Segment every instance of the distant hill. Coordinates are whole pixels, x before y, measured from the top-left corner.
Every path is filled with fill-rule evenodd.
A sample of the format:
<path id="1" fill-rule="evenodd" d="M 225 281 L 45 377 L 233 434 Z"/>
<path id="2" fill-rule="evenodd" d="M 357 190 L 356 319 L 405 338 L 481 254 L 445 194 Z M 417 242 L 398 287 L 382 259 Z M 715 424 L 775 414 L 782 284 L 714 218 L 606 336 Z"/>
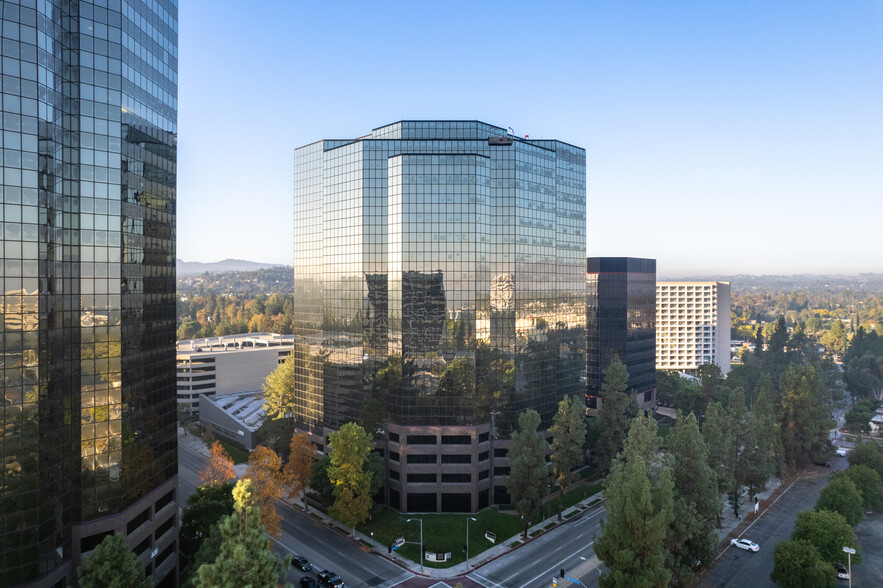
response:
<path id="1" fill-rule="evenodd" d="M 731 283 L 734 294 L 755 291 L 761 291 L 771 293 L 794 292 L 810 290 L 829 291 L 858 290 L 872 292 L 878 292 L 883 291 L 883 274 L 877 273 L 865 273 L 856 275 L 837 275 L 815 274 L 780 275 L 715 275 L 680 277 L 674 279 L 667 277 L 659 276 L 658 281 L 727 281 Z"/>
<path id="2" fill-rule="evenodd" d="M 227 259 L 217 262 L 208 263 L 196 262 L 186 262 L 177 258 L 176 263 L 176 269 L 178 277 L 190 275 L 199 275 L 207 272 L 212 273 L 219 273 L 241 271 L 254 271 L 265 268 L 282 267 L 282 264 L 265 263 L 233 259 Z"/>

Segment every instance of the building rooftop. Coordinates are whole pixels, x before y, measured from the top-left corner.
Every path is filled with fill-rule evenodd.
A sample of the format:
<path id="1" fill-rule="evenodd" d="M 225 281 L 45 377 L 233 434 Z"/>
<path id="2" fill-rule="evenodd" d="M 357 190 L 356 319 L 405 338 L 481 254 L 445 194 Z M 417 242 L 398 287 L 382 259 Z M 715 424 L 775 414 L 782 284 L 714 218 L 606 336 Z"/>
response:
<path id="1" fill-rule="evenodd" d="M 210 402 L 239 423 L 243 427 L 254 433 L 261 425 L 266 415 L 263 408 L 264 402 L 263 393 L 259 391 L 244 392 L 222 395 L 208 396 L 202 395 L 199 402 Z"/>
<path id="2" fill-rule="evenodd" d="M 176 350 L 179 355 L 183 354 L 188 355 L 199 353 L 217 353 L 227 351 L 245 351 L 263 349 L 270 347 L 291 347 L 294 343 L 294 335 L 284 335 L 262 332 L 239 334 L 177 341 Z"/>

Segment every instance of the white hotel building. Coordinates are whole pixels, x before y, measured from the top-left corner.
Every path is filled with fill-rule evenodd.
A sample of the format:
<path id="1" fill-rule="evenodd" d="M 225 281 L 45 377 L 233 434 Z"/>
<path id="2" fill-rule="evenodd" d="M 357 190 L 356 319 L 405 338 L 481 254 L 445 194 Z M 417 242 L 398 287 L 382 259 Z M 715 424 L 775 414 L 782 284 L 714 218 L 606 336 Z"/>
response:
<path id="1" fill-rule="evenodd" d="M 730 282 L 657 282 L 656 289 L 656 369 L 673 370 L 696 376 L 699 366 L 715 362 L 725 376 L 730 370 Z"/>

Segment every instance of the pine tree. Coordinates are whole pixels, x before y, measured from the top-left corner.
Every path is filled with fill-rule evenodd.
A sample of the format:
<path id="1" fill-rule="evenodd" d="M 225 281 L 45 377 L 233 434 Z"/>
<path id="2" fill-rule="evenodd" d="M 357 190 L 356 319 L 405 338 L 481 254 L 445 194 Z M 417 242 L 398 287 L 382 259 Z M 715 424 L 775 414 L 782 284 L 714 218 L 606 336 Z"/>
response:
<path id="1" fill-rule="evenodd" d="M 558 519 L 562 521 L 563 496 L 566 488 L 573 484 L 576 479 L 573 469 L 582 461 L 582 448 L 586 438 L 585 401 L 576 396 L 562 398 L 550 432 L 554 436 L 550 448 L 552 452 L 551 456 L 553 471 L 560 489 L 558 504 Z"/>
<path id="2" fill-rule="evenodd" d="M 629 404 L 635 402 L 625 394 L 629 375 L 625 366 L 618 357 L 614 357 L 608 367 L 603 373 L 603 379 L 601 388 L 602 404 L 597 417 L 597 425 L 598 437 L 594 452 L 599 470 L 603 473 L 608 472 L 613 459 L 621 450 L 628 431 L 631 418 Z"/>
<path id="3" fill-rule="evenodd" d="M 366 470 L 366 462 L 374 444 L 369 434 L 359 425 L 351 422 L 344 425 L 330 436 L 330 465 L 327 470 L 329 479 L 332 485 L 335 502 L 329 509 L 329 514 L 342 523 L 353 528 L 362 523 L 368 518 L 372 504 L 371 485 L 371 473 Z"/>
<path id="4" fill-rule="evenodd" d="M 260 509 L 261 517 L 261 522 L 270 534 L 276 538 L 281 537 L 280 516 L 276 510 L 276 502 L 282 497 L 284 490 L 284 478 L 281 472 L 282 465 L 281 460 L 274 451 L 259 444 L 250 455 L 247 469 L 244 477 L 251 480 L 251 490 L 255 501 Z"/>
<path id="5" fill-rule="evenodd" d="M 698 561 L 704 565 L 712 560 L 717 539 L 715 531 L 715 521 L 721 510 L 720 496 L 717 490 L 716 475 L 708 464 L 707 447 L 701 435 L 696 417 L 692 412 L 686 417 L 679 413 L 675 424 L 667 439 L 667 444 L 673 459 L 674 485 L 674 516 L 665 540 L 669 553 L 666 564 L 672 575 L 672 584 L 686 586 L 692 584 L 694 564 Z"/>
<path id="6" fill-rule="evenodd" d="M 732 469 L 729 464 L 732 453 L 733 435 L 729 427 L 729 418 L 721 404 L 716 402 L 709 405 L 702 427 L 702 434 L 708 450 L 708 464 L 715 473 L 718 492 L 720 494 L 726 493 L 732 485 Z"/>
<path id="7" fill-rule="evenodd" d="M 180 532 L 181 554 L 187 558 L 192 558 L 222 517 L 233 512 L 232 483 L 228 482 L 220 485 L 208 485 L 200 487 L 187 499 L 187 507 L 183 510 L 181 528 Z"/>
<path id="8" fill-rule="evenodd" d="M 659 440 L 655 421 L 647 415 L 639 415 L 632 423 L 623 451 L 614 460 L 604 493 L 608 519 L 601 522 L 602 536 L 595 542 L 595 552 L 611 571 L 600 579 L 602 588 L 661 587 L 669 585 L 671 574 L 665 565 L 668 552 L 664 541 L 674 516 L 673 493 L 673 475 L 670 463 L 658 454 Z"/>
<path id="9" fill-rule="evenodd" d="M 260 522 L 260 510 L 252 498 L 251 480 L 243 479 L 238 482 L 233 490 L 234 504 L 234 513 L 224 518 L 219 525 L 219 530 L 221 539 L 219 553 L 213 562 L 202 565 L 197 571 L 197 577 L 193 584 L 197 588 L 238 588 L 243 586 L 260 587 L 276 586 L 281 578 L 290 568 L 291 556 L 287 555 L 283 561 L 272 552 L 270 539 Z"/>
<path id="10" fill-rule="evenodd" d="M 306 497 L 306 491 L 314 472 L 313 466 L 316 449 L 315 445 L 311 444 L 307 433 L 296 433 L 291 437 L 289 459 L 282 470 L 288 487 L 288 498 L 294 498 L 303 492 L 303 503 L 305 511 L 307 510 Z"/>
<path id="11" fill-rule="evenodd" d="M 750 498 L 756 497 L 757 493 L 765 487 L 771 476 L 778 473 L 780 449 L 778 424 L 773 409 L 768 388 L 761 381 L 757 387 L 755 400 L 749 417 L 748 434 L 749 443 L 746 447 L 747 456 L 745 462 L 744 483 L 748 489 Z"/>
<path id="12" fill-rule="evenodd" d="M 538 432 L 540 417 L 536 411 L 529 409 L 519 414 L 519 430 L 513 432 L 508 452 L 510 460 L 510 475 L 506 481 L 507 488 L 523 521 L 523 536 L 526 540 L 531 522 L 538 522 L 542 515 L 543 502 L 548 493 L 548 471 L 545 463 L 546 441 Z"/>
<path id="13" fill-rule="evenodd" d="M 744 395 L 740 387 L 731 392 L 727 421 L 731 438 L 726 459 L 727 466 L 730 470 L 727 480 L 729 484 L 727 491 L 728 500 L 735 516 L 739 516 L 740 497 L 747 467 L 747 460 L 750 454 L 745 451 L 754 447 L 754 441 L 750 436 L 751 431 L 748 426 L 748 414 L 745 408 Z"/>
<path id="14" fill-rule="evenodd" d="M 117 534 L 112 534 L 105 537 L 90 556 L 86 557 L 78 571 L 79 585 L 83 588 L 148 588 L 153 584 L 147 577 L 145 569 L 141 566 L 132 550 L 128 548 L 122 536 Z"/>
<path id="15" fill-rule="evenodd" d="M 200 485 L 219 485 L 236 478 L 236 475 L 233 462 L 231 458 L 219 441 L 215 441 L 210 448 L 209 460 L 205 468 L 199 472 L 200 481 Z"/>

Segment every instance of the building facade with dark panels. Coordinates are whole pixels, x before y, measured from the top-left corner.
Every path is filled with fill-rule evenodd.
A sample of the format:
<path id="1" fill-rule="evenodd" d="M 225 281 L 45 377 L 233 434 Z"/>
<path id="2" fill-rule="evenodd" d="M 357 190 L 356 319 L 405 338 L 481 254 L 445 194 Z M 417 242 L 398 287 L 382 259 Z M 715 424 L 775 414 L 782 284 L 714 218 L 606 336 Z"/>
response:
<path id="1" fill-rule="evenodd" d="M 603 401 L 600 396 L 603 374 L 614 356 L 618 356 L 629 372 L 628 388 L 642 407 L 655 405 L 656 309 L 656 261 L 651 259 L 620 257 L 597 257 L 587 259 L 586 274 L 587 304 L 586 336 L 587 412 L 591 415 L 596 414 Z"/>
<path id="2" fill-rule="evenodd" d="M 585 150 L 558 141 L 517 139 L 502 128 L 475 121 L 404 121 L 381 127 L 358 139 L 320 141 L 295 150 L 295 304 L 297 427 L 313 432 L 321 446 L 328 432 L 350 421 L 361 422 L 376 435 L 387 457 L 389 502 L 401 509 L 472 511 L 492 501 L 504 479 L 480 459 L 495 444 L 503 448 L 520 412 L 531 407 L 540 413 L 545 428 L 550 425 L 562 395 L 583 393 L 585 300 Z M 444 471 L 430 481 L 431 456 Z M 422 456 L 395 462 L 392 454 Z M 496 435 L 489 435 L 493 419 Z"/>
<path id="3" fill-rule="evenodd" d="M 65 586 L 73 582 L 80 560 L 109 532 L 121 532 L 159 584 L 177 583 L 175 354 L 175 186 L 176 182 L 177 4 L 170 0 L 110 0 L 99 2 L 60 0 L 14 0 L 2 2 L 2 196 L 2 239 L 0 381 L 4 400 L 0 413 L 4 467 L 0 469 L 0 567 L 5 585 Z"/>

